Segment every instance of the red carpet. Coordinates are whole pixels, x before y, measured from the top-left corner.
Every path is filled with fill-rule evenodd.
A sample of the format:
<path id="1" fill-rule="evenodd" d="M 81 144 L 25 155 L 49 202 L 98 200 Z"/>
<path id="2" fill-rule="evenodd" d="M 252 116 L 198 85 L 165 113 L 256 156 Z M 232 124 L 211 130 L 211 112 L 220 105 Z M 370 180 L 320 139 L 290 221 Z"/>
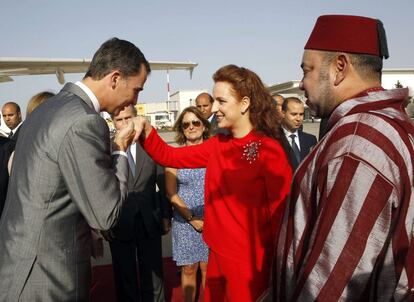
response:
<path id="1" fill-rule="evenodd" d="M 91 302 L 110 302 L 115 301 L 115 291 L 112 267 L 111 265 L 102 265 L 93 267 L 93 277 L 91 289 Z M 179 302 L 183 301 L 182 291 L 180 285 L 180 275 L 177 274 L 178 268 L 172 258 L 164 258 L 164 275 L 165 297 L 167 302 Z M 199 301 L 203 301 L 203 294 L 201 291 Z"/>

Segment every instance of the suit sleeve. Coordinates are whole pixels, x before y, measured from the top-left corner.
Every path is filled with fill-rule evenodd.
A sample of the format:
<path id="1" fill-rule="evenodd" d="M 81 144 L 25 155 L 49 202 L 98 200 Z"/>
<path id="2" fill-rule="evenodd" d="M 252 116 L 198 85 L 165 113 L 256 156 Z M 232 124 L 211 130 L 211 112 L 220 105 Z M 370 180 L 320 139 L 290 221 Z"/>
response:
<path id="1" fill-rule="evenodd" d="M 96 115 L 89 115 L 75 123 L 66 134 L 59 151 L 58 158 L 58 162 L 62 175 L 71 198 L 76 204 L 90 226 L 93 228 L 101 230 L 108 230 L 115 224 L 120 214 L 121 208 L 127 193 L 128 162 L 126 157 L 122 155 L 110 156 L 109 132 L 105 121 Z"/>

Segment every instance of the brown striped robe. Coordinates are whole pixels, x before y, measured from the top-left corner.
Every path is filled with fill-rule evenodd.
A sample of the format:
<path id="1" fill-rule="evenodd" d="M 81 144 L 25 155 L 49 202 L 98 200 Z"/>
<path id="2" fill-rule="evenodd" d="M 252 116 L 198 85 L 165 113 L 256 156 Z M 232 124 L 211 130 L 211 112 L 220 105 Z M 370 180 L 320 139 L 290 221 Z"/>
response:
<path id="1" fill-rule="evenodd" d="M 408 94 L 407 88 L 365 93 L 359 97 L 345 101 L 334 110 L 328 124 L 329 131 L 302 163 L 294 176 L 290 201 L 286 210 L 276 252 L 273 295 L 275 301 L 408 301 L 414 300 L 414 249 L 413 238 L 414 194 L 413 189 L 414 175 L 414 127 L 402 108 Z"/>

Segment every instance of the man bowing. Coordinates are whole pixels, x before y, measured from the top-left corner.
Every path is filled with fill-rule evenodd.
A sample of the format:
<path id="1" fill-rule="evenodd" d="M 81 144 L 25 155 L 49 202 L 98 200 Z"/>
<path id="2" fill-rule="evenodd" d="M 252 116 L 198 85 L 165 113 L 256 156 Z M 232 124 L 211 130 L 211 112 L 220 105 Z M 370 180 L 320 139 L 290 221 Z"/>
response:
<path id="1" fill-rule="evenodd" d="M 37 108 L 23 124 L 16 147 L 8 194 L 0 226 L 0 301 L 88 301 L 91 274 L 90 257 L 90 227 L 101 230 L 109 230 L 118 219 L 127 190 L 128 162 L 125 151 L 135 136 L 132 123 L 116 134 L 111 155 L 108 125 L 99 115 L 100 110 L 116 114 L 126 106 L 135 104 L 150 71 L 149 64 L 139 49 L 130 42 L 113 38 L 104 43 L 95 54 L 83 81 L 66 84 L 58 95 L 51 98 Z"/>

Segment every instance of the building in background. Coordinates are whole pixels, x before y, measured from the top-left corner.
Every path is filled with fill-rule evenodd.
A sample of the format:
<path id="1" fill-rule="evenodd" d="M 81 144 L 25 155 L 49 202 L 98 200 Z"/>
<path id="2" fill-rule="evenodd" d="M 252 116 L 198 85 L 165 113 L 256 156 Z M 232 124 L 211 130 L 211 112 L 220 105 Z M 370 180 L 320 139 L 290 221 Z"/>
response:
<path id="1" fill-rule="evenodd" d="M 206 89 L 202 89 L 200 90 L 181 90 L 174 93 L 170 96 L 170 107 L 169 109 L 175 113 L 174 117 L 174 121 L 178 116 L 182 110 L 190 106 L 195 106 L 195 99 L 200 93 L 207 92 L 209 91 Z"/>
<path id="2" fill-rule="evenodd" d="M 179 115 L 183 109 L 189 106 L 195 106 L 195 99 L 199 94 L 203 92 L 207 92 L 207 89 L 203 89 L 199 90 L 181 90 L 174 93 L 170 96 L 170 101 L 162 102 L 146 103 L 142 103 L 137 105 L 137 113 L 140 115 L 146 116 L 149 121 L 150 121 L 151 125 L 157 129 L 163 129 L 172 127 L 176 119 Z"/>

